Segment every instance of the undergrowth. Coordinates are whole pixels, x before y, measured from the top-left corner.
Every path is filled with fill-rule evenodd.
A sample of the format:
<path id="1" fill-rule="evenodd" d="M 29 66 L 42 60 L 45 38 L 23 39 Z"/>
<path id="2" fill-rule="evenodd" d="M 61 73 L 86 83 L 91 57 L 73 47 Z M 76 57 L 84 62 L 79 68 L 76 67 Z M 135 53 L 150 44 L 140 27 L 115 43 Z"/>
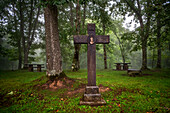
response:
<path id="1" fill-rule="evenodd" d="M 102 98 L 108 103 L 103 106 L 93 106 L 79 105 L 80 98 L 82 97 L 83 93 L 79 93 L 72 95 L 65 95 L 68 90 L 67 88 L 59 89 L 52 91 L 48 89 L 44 89 L 37 87 L 46 83 L 48 79 L 45 76 L 45 72 L 38 72 L 16 71 L 0 71 L 0 113 L 23 112 L 32 112 L 30 113 L 37 112 L 89 112 L 97 113 L 99 112 L 111 112 L 122 113 L 120 112 L 131 113 L 138 112 L 145 113 L 152 113 L 154 112 L 159 113 L 163 113 L 170 112 L 170 70 L 165 70 L 154 71 L 156 70 L 144 71 L 143 76 L 137 77 L 130 77 L 126 75 L 126 71 L 101 70 L 97 70 L 96 77 L 97 77 L 96 81 L 97 85 L 101 84 L 113 90 L 106 92 L 102 92 Z M 75 79 L 76 81 L 72 87 L 72 90 L 74 90 L 82 84 L 87 84 L 87 70 L 81 70 L 77 72 L 72 72 L 69 70 L 65 70 L 66 75 L 71 78 Z"/>

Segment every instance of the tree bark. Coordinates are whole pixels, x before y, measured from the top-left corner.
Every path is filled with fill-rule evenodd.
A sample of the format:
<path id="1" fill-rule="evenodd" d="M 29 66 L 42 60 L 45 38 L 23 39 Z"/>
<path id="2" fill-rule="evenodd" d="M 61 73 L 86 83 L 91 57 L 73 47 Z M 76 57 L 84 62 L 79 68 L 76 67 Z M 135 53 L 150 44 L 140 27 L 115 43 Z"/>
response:
<path id="1" fill-rule="evenodd" d="M 24 26 L 23 13 L 23 1 L 21 0 L 19 0 L 19 6 L 20 4 L 19 8 L 20 6 L 20 12 L 19 10 L 20 16 L 20 39 L 18 41 L 18 45 L 19 59 L 19 64 L 18 69 L 21 69 L 22 67 L 22 59 L 21 46 L 21 41 L 22 39 L 23 50 L 25 50 L 25 43 L 24 30 Z"/>
<path id="2" fill-rule="evenodd" d="M 157 49 L 158 47 L 157 52 L 157 56 L 158 54 L 157 59 L 157 64 L 156 68 L 161 68 L 161 32 L 160 34 L 161 30 L 161 26 L 160 19 L 159 15 L 160 15 L 158 10 L 157 24 Z"/>
<path id="3" fill-rule="evenodd" d="M 38 7 L 38 9 L 36 17 L 34 21 L 33 26 L 29 26 L 32 28 L 30 30 L 32 31 L 32 35 L 31 33 L 30 36 L 28 38 L 27 44 L 27 48 L 25 50 L 25 59 L 26 57 L 25 62 L 28 63 L 28 57 L 31 46 L 34 39 L 35 33 L 36 28 L 38 23 L 38 19 L 40 12 L 40 7 Z"/>
<path id="4" fill-rule="evenodd" d="M 147 0 L 147 8 L 148 12 L 146 13 L 147 15 L 147 22 L 145 26 L 145 33 L 143 28 L 143 35 L 144 33 L 143 38 L 142 47 L 143 55 L 143 59 L 142 68 L 140 69 L 144 70 L 148 70 L 147 63 L 147 40 L 149 36 L 150 26 L 151 13 L 150 8 L 151 0 Z M 139 3 L 139 0 L 138 1 Z"/>
<path id="5" fill-rule="evenodd" d="M 12 5 L 13 5 L 14 19 L 15 24 L 14 28 L 15 26 L 15 31 L 17 40 L 18 50 L 18 62 L 19 60 L 18 65 L 18 69 L 21 69 L 22 65 L 22 56 L 21 52 L 22 54 L 21 45 L 21 38 L 22 37 L 18 36 L 18 31 L 17 27 L 18 23 L 16 18 L 16 14 L 15 5 L 15 3 L 16 5 L 15 0 Z M 21 4 L 20 3 L 20 5 L 21 5 Z M 20 9 L 21 11 L 21 8 Z"/>
<path id="6" fill-rule="evenodd" d="M 120 40 L 120 39 L 115 31 L 113 31 L 113 32 L 117 38 L 118 40 L 120 49 L 123 62 L 124 64 L 126 62 L 125 57 L 124 49 L 123 45 Z"/>
<path id="7" fill-rule="evenodd" d="M 104 69 L 107 69 L 107 59 L 106 50 L 106 46 L 107 45 L 103 44 L 104 57 Z M 105 35 L 105 26 L 103 22 L 103 35 Z"/>
<path id="8" fill-rule="evenodd" d="M 142 43 L 142 65 L 141 69 L 144 70 L 148 69 L 147 66 L 147 37 L 145 37 L 144 29 L 144 25 L 141 13 L 141 8 L 139 0 L 137 0 L 139 14 L 137 15 L 140 23 L 141 33 L 140 32 Z"/>
<path id="9" fill-rule="evenodd" d="M 28 40 L 30 37 L 31 36 L 31 31 L 32 31 L 32 20 L 33 20 L 33 0 L 31 0 L 30 14 L 29 14 L 29 28 L 28 28 Z M 28 47 L 23 50 L 24 51 L 24 64 L 27 64 L 28 63 Z M 25 44 L 24 46 L 26 46 Z M 23 67 L 26 68 L 26 67 Z M 28 44 L 27 45 L 28 46 Z M 24 42 L 25 43 L 25 42 Z M 25 65 L 24 65 L 25 66 Z"/>
<path id="10" fill-rule="evenodd" d="M 74 3 L 70 2 L 70 23 L 73 29 L 74 26 L 73 17 L 73 4 Z"/>
<path id="11" fill-rule="evenodd" d="M 79 53 L 81 45 L 79 44 L 74 44 L 74 49 L 75 49 L 73 61 L 72 66 L 72 71 L 78 71 L 80 68 Z M 80 9 L 79 0 L 77 0 L 76 13 L 76 34 L 79 35 L 80 33 L 80 26 L 81 22 L 80 15 Z"/>
<path id="12" fill-rule="evenodd" d="M 132 6 L 134 5 L 127 0 L 124 1 L 127 3 L 127 4 L 131 9 L 132 10 L 134 11 L 139 21 L 141 30 L 140 32 L 142 43 L 142 65 L 141 69 L 143 70 L 147 70 L 148 69 L 147 66 L 147 39 L 149 35 L 150 23 L 150 18 L 151 14 L 152 13 L 148 12 L 147 13 L 147 20 L 146 27 L 144 25 L 142 17 L 140 2 L 141 1 L 137 0 L 137 6 L 139 7 Z M 147 6 L 149 12 L 150 4 L 149 6 L 150 3 L 150 0 L 147 0 Z M 144 29 L 146 28 L 146 30 Z"/>
<path id="13" fill-rule="evenodd" d="M 87 31 L 83 29 L 85 29 L 85 25 L 86 13 L 86 1 L 84 4 L 83 17 L 82 29 L 85 31 Z"/>
<path id="14" fill-rule="evenodd" d="M 152 60 L 152 69 L 154 66 L 154 60 L 155 62 L 154 58 L 155 54 L 154 56 L 155 50 L 156 49 L 153 49 L 153 53 Z"/>
<path id="15" fill-rule="evenodd" d="M 47 68 L 46 75 L 49 77 L 58 77 L 56 76 L 60 77 L 62 73 L 63 69 L 62 71 L 62 62 L 60 46 L 59 39 L 58 21 L 58 11 L 57 6 L 53 6 L 49 5 L 45 8 L 45 23 L 46 39 L 46 62 Z"/>
<path id="16" fill-rule="evenodd" d="M 38 23 L 38 19 L 40 12 L 40 7 L 38 7 L 36 17 L 34 20 L 34 23 L 33 20 L 34 16 L 33 15 L 33 9 L 34 11 L 33 6 L 33 0 L 31 2 L 31 3 L 30 18 L 29 16 L 30 20 L 29 18 L 29 28 L 28 35 L 27 46 L 24 51 L 24 63 L 28 63 L 28 57 L 31 46 L 34 39 L 34 36 L 36 28 Z"/>

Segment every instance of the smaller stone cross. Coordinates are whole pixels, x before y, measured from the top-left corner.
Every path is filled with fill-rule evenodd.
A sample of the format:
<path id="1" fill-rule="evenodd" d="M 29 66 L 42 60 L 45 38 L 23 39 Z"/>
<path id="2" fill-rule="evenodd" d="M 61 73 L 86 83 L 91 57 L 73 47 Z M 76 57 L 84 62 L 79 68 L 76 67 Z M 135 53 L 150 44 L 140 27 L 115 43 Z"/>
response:
<path id="1" fill-rule="evenodd" d="M 99 105 L 106 104 L 106 103 L 102 98 L 101 100 L 101 95 L 99 93 L 99 89 L 97 85 L 96 87 L 96 44 L 108 44 L 109 42 L 109 35 L 96 35 L 95 32 L 95 24 L 88 24 L 87 26 L 88 32 L 88 36 L 86 35 L 75 35 L 74 38 L 74 43 L 77 44 L 87 44 L 88 46 L 87 55 L 87 59 L 88 75 L 88 83 L 86 87 L 84 96 L 82 101 L 80 101 L 80 104 L 89 105 Z"/>

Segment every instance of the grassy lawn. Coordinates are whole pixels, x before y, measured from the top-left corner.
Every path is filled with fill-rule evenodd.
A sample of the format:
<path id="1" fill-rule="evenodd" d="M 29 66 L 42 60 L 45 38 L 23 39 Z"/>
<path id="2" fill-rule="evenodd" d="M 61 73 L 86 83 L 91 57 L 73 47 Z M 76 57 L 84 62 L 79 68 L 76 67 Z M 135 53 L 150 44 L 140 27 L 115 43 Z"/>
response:
<path id="1" fill-rule="evenodd" d="M 91 106 L 79 105 L 79 101 L 83 94 L 84 93 L 78 93 L 74 95 L 64 95 L 68 89 L 66 88 L 54 90 L 44 89 L 36 87 L 46 83 L 47 79 L 45 76 L 45 72 L 38 72 L 16 71 L 0 71 L 0 113 L 24 112 L 28 112 L 32 113 L 37 112 L 43 113 L 48 112 L 85 112 L 89 113 L 106 112 L 116 112 L 134 113 L 132 112 L 151 113 L 155 112 L 158 113 L 165 113 L 170 112 L 170 71 L 165 69 L 157 71 L 156 70 L 146 71 L 142 73 L 145 75 L 138 77 L 130 77 L 126 75 L 126 71 L 101 70 L 97 70 L 97 85 L 103 84 L 102 85 L 111 89 L 110 91 L 101 93 L 107 104 L 103 106 Z M 72 90 L 76 89 L 82 83 L 87 84 L 87 70 L 81 70 L 77 72 L 72 72 L 68 70 L 64 70 L 67 76 L 76 80 L 75 84 L 73 85 Z"/>

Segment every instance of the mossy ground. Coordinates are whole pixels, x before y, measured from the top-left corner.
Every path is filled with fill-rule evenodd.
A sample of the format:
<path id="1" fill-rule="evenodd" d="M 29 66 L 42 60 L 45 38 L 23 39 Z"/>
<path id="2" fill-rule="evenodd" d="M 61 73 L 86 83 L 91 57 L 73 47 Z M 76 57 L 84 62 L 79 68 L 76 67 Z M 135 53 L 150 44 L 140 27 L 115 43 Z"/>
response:
<path id="1" fill-rule="evenodd" d="M 3 113 L 10 112 L 8 113 L 15 112 L 32 112 L 30 113 L 39 112 L 83 112 L 87 112 L 87 113 L 91 112 L 95 113 L 96 112 L 118 112 L 132 113 L 134 112 L 149 113 L 153 112 L 162 113 L 170 112 L 170 72 L 167 68 L 162 70 L 152 70 L 143 72 L 144 75 L 139 77 L 131 77 L 127 76 L 126 71 L 102 70 L 97 70 L 97 85 L 101 85 L 105 87 L 109 87 L 111 90 L 101 93 L 103 98 L 107 101 L 107 105 L 103 106 L 91 106 L 79 105 L 79 101 L 82 96 L 83 92 L 74 93 L 74 95 L 67 95 L 68 90 L 70 91 L 74 91 L 83 86 L 82 84 L 87 84 L 87 70 L 81 70 L 77 72 L 73 72 L 69 70 L 65 70 L 66 75 L 71 78 L 76 80 L 72 86 L 67 86 L 71 89 L 65 88 L 59 88 L 55 90 L 45 89 L 40 87 L 48 81 L 47 77 L 45 76 L 45 72 L 29 72 L 25 70 L 15 71 L 0 71 L 0 112 Z"/>

